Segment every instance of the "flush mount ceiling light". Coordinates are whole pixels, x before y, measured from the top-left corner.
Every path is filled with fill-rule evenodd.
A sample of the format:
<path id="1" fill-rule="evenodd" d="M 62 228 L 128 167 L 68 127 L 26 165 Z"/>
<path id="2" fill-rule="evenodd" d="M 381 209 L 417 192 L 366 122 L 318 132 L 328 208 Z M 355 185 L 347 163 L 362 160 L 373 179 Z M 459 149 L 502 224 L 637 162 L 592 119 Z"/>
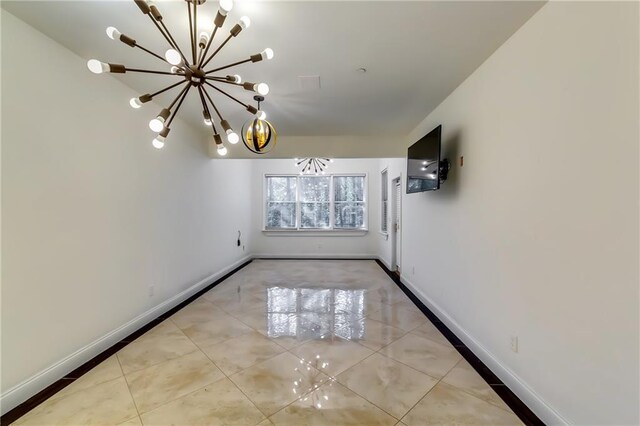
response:
<path id="1" fill-rule="evenodd" d="M 328 164 L 333 162 L 333 159 L 325 158 L 295 158 L 296 167 L 302 167 L 300 173 L 301 175 L 308 174 L 313 174 L 317 175 L 321 174 L 325 174 L 325 170 L 328 168 Z"/>
<path id="2" fill-rule="evenodd" d="M 216 116 L 229 144 L 236 144 L 240 139 L 227 120 L 224 119 L 206 88 L 212 89 L 236 102 L 261 120 L 265 117 L 265 113 L 257 108 L 242 102 L 219 87 L 222 84 L 233 85 L 263 96 L 269 93 L 269 86 L 265 83 L 243 82 L 239 75 L 220 75 L 215 73 L 246 63 L 272 59 L 274 54 L 272 49 L 268 48 L 243 60 L 209 69 L 205 68 L 209 63 L 231 39 L 250 26 L 250 19 L 244 15 L 231 29 L 225 40 L 207 57 L 210 48 L 217 31 L 222 27 L 227 15 L 233 7 L 233 0 L 220 0 L 217 14 L 213 22 L 213 29 L 211 33 L 204 31 L 198 33 L 197 22 L 198 7 L 204 4 L 206 0 L 185 0 L 188 9 L 190 42 L 191 58 L 185 56 L 167 27 L 159 10 L 151 1 L 141 0 L 134 0 L 142 13 L 148 17 L 167 42 L 170 48 L 161 56 L 143 47 L 135 40 L 120 32 L 114 27 L 106 28 L 107 37 L 119 40 L 130 47 L 139 49 L 170 65 L 170 71 L 150 70 L 131 68 L 118 64 L 104 63 L 92 58 L 87 64 L 90 71 L 97 74 L 106 72 L 117 73 L 133 72 L 174 76 L 181 80 L 176 83 L 150 94 L 144 94 L 129 101 L 130 107 L 137 109 L 158 95 L 180 86 L 181 90 L 168 107 L 163 109 L 149 124 L 150 129 L 158 134 L 152 143 L 155 148 L 162 148 L 169 133 L 171 124 L 191 88 L 195 88 L 202 103 L 204 124 L 212 127 L 214 140 L 219 155 L 224 156 L 227 150 L 215 124 L 211 111 L 215 112 Z"/>

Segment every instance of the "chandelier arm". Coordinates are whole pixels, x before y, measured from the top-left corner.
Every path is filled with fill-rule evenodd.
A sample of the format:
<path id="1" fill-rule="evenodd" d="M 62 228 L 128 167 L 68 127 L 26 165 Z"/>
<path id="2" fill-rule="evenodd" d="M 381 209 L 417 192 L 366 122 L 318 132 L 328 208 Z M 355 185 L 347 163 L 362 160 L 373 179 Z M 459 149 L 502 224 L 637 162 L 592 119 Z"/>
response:
<path id="1" fill-rule="evenodd" d="M 126 73 L 127 72 L 132 72 L 147 73 L 154 74 L 171 75 L 175 76 L 176 74 L 169 72 L 161 71 L 149 70 L 139 69 L 129 68 L 125 68 Z"/>
<path id="2" fill-rule="evenodd" d="M 202 68 L 203 67 L 202 62 L 206 56 L 209 49 L 216 34 L 218 27 L 214 25 L 214 29 L 204 50 L 201 58 L 198 64 L 198 68 Z"/>
<path id="3" fill-rule="evenodd" d="M 248 107 L 248 105 L 240 101 L 236 98 L 230 95 L 221 89 L 213 85 L 206 81 L 205 82 L 205 83 L 226 96 L 240 104 L 246 108 Z"/>
<path id="4" fill-rule="evenodd" d="M 209 62 L 229 41 L 233 36 L 231 33 L 225 40 L 210 56 L 203 64 L 202 67 L 206 66 Z"/>
<path id="5" fill-rule="evenodd" d="M 156 92 L 151 94 L 150 96 L 153 97 L 165 92 L 181 84 L 183 84 L 187 81 L 179 81 L 179 82 L 169 86 Z"/>
<path id="6" fill-rule="evenodd" d="M 204 50 L 203 48 L 200 48 L 198 54 L 198 56 L 195 63 L 198 64 L 201 62 L 203 56 L 202 54 Z"/>
<path id="7" fill-rule="evenodd" d="M 203 94 L 202 91 L 202 86 L 197 86 L 201 102 L 204 110 L 208 116 L 211 123 L 213 130 L 214 128 L 214 133 L 217 133 L 214 126 L 213 119 L 212 121 L 210 111 L 209 109 Z"/>
<path id="8" fill-rule="evenodd" d="M 214 109 L 220 120 L 220 121 L 224 120 L 215 104 L 210 96 L 204 87 L 201 86 L 202 90 L 211 104 Z"/>
<path id="9" fill-rule="evenodd" d="M 193 60 L 194 64 L 196 60 L 195 49 L 195 44 L 193 32 L 193 26 L 191 8 L 191 3 L 190 1 L 186 1 L 187 6 L 188 10 L 189 28 L 189 33 L 191 45 L 191 49 Z"/>
<path id="10" fill-rule="evenodd" d="M 183 59 L 187 65 L 188 67 L 188 63 L 186 59 L 177 45 L 176 45 L 168 31 L 163 30 L 164 25 L 162 21 L 160 21 L 161 27 L 151 14 L 147 14 L 152 22 L 163 36 L 170 46 L 179 52 Z"/>
<path id="11" fill-rule="evenodd" d="M 212 77 L 205 77 L 205 79 L 223 83 L 236 86 L 244 86 L 240 83 L 237 83 L 226 80 L 226 78 Z"/>
<path id="12" fill-rule="evenodd" d="M 217 80 L 226 80 L 228 81 L 227 77 L 219 76 L 207 76 L 206 79 Z"/>
<path id="13" fill-rule="evenodd" d="M 210 118 L 210 112 L 207 105 L 202 92 L 202 87 L 198 85 L 198 89 L 202 105 L 204 110 L 209 116 Z"/>
<path id="14" fill-rule="evenodd" d="M 215 124 L 212 118 L 211 117 L 210 111 L 207 104 L 203 94 L 204 88 L 200 85 L 198 88 L 203 106 L 209 115 L 213 132 L 214 132 L 214 135 L 218 134 L 218 132 L 215 126 Z M 211 102 L 211 98 L 210 100 L 208 93 L 207 95 L 207 99 L 208 97 L 210 102 Z M 215 105 L 212 104 L 215 109 Z M 216 112 L 219 114 L 216 108 Z"/>
<path id="15" fill-rule="evenodd" d="M 183 91 L 184 93 L 181 98 L 176 108 L 165 126 L 165 127 L 169 127 L 169 126 L 178 112 L 191 87 L 193 86 L 189 85 Z"/>
<path id="16" fill-rule="evenodd" d="M 160 23 L 161 27 L 166 31 L 166 34 L 170 40 L 170 44 L 172 45 L 175 50 L 177 50 L 183 59 L 184 62 L 187 67 L 190 66 L 189 62 L 186 57 L 181 50 L 168 29 L 165 24 L 163 20 L 161 20 Z"/>
<path id="17" fill-rule="evenodd" d="M 189 87 L 191 87 L 190 83 L 189 85 L 185 86 L 182 90 L 171 103 L 167 108 L 169 110 L 173 109 L 172 108 L 178 100 L 179 99 L 187 92 Z"/>
<path id="18" fill-rule="evenodd" d="M 155 53 L 150 50 L 143 47 L 136 43 L 135 47 L 137 47 L 153 56 L 154 56 L 165 62 L 167 62 L 165 58 Z"/>
<path id="19" fill-rule="evenodd" d="M 233 64 L 226 65 L 222 67 L 211 70 L 206 72 L 205 74 L 210 74 L 213 72 L 220 71 L 224 70 L 228 68 L 234 67 L 237 65 L 243 64 L 247 62 L 251 62 L 251 58 L 247 59 L 246 59 L 243 61 L 234 62 Z"/>
<path id="20" fill-rule="evenodd" d="M 251 61 L 250 57 L 249 59 L 244 60 L 240 61 L 227 65 L 205 72 L 208 74 L 222 70 L 239 65 Z"/>
<path id="21" fill-rule="evenodd" d="M 199 59 L 197 53 L 198 48 L 197 47 L 198 42 L 197 35 L 197 12 L 198 0 L 193 0 L 193 10 L 194 8 L 193 17 L 193 24 L 192 33 L 193 37 L 194 55 L 193 62 L 194 60 L 194 65 L 198 63 Z"/>

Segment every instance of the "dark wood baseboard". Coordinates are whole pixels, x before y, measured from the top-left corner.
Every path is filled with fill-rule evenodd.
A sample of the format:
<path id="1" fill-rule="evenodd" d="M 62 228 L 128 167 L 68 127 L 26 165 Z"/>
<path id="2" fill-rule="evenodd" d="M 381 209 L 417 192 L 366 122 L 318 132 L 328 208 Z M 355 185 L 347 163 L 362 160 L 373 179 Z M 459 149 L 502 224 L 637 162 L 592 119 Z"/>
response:
<path id="1" fill-rule="evenodd" d="M 428 318 L 434 325 L 449 341 L 456 349 L 487 383 L 503 400 L 520 419 L 525 425 L 545 425 L 477 356 L 416 296 L 402 283 L 398 274 L 389 270 L 380 260 L 375 260 L 378 264 L 396 284 Z"/>
<path id="2" fill-rule="evenodd" d="M 187 299 L 162 314 L 101 353 L 33 396 L 0 417 L 0 426 L 3 426 L 11 424 L 73 382 L 140 336 L 163 321 L 168 318 L 181 309 L 252 262 L 252 260 L 249 260 L 213 282 Z"/>

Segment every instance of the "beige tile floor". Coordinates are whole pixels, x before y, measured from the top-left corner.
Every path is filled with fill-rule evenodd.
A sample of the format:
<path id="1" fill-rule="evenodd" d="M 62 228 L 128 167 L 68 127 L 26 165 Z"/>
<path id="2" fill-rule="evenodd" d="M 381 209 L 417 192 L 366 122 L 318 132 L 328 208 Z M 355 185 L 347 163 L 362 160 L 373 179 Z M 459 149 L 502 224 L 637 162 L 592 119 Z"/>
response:
<path id="1" fill-rule="evenodd" d="M 49 425 L 380 425 L 475 424 L 482 425 L 522 424 L 513 412 L 373 261 L 320 261 L 256 260 L 130 344 L 21 418 L 14 424 Z"/>

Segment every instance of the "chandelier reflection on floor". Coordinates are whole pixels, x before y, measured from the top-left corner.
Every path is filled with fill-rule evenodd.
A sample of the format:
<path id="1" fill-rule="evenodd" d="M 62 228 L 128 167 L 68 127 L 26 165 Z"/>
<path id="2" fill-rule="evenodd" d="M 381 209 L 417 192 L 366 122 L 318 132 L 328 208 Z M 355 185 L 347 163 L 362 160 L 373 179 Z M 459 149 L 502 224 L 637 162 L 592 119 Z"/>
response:
<path id="1" fill-rule="evenodd" d="M 299 288 L 269 287 L 267 291 L 267 333 L 269 337 L 295 337 L 305 339 L 315 339 L 337 337 L 350 340 L 359 340 L 365 337 L 365 290 L 361 289 L 311 288 Z"/>

